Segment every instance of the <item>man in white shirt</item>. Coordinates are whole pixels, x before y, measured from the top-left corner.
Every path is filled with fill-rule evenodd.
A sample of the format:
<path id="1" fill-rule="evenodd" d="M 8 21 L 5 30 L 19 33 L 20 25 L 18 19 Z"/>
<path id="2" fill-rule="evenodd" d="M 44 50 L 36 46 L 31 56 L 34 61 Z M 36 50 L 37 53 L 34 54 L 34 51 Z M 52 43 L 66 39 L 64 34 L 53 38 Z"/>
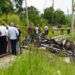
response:
<path id="1" fill-rule="evenodd" d="M 0 26 L 0 55 L 6 53 L 7 47 L 7 39 L 8 33 L 6 27 L 4 25 L 4 24 Z"/>
<path id="2" fill-rule="evenodd" d="M 39 27 L 35 27 L 36 34 L 40 33 L 39 32 Z"/>
<path id="3" fill-rule="evenodd" d="M 45 25 L 44 30 L 45 35 L 48 35 L 49 29 L 47 25 L 46 27 Z"/>
<path id="4" fill-rule="evenodd" d="M 12 54 L 16 55 L 16 47 L 17 41 L 19 34 L 19 32 L 17 28 L 13 26 L 11 26 L 8 30 L 8 35 L 10 40 L 12 52 Z"/>

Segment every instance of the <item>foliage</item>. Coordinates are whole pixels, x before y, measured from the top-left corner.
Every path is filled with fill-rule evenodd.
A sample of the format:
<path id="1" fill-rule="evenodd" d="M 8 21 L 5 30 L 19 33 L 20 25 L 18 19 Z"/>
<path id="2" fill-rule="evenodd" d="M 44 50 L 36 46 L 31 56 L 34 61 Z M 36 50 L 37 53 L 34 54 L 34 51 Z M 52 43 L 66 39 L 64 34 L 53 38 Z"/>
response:
<path id="1" fill-rule="evenodd" d="M 64 25 L 66 23 L 66 19 L 63 11 L 59 10 L 56 10 L 54 13 L 54 18 L 55 24 L 59 24 Z"/>
<path id="2" fill-rule="evenodd" d="M 0 13 L 3 14 L 1 13 L 6 13 L 6 14 L 11 11 L 12 11 L 13 7 L 11 1 L 9 0 L 0 0 Z"/>
<path id="3" fill-rule="evenodd" d="M 35 7 L 31 6 L 29 7 L 28 8 L 28 18 L 29 22 L 34 24 L 35 25 L 40 24 L 41 27 L 42 25 L 47 23 L 47 21 L 40 16 L 39 13 L 39 12 Z M 26 9 L 23 9 L 25 10 L 21 13 L 20 17 L 23 22 L 26 22 L 26 17 L 27 19 L 26 13 Z"/>
<path id="4" fill-rule="evenodd" d="M 68 25 L 70 27 L 71 26 L 72 16 L 73 15 L 66 15 L 66 25 Z"/>
<path id="5" fill-rule="evenodd" d="M 15 0 L 16 8 L 16 10 L 19 10 L 17 11 L 18 13 L 22 12 L 23 8 L 22 7 L 23 0 Z"/>
<path id="6" fill-rule="evenodd" d="M 49 7 L 44 10 L 44 14 L 40 15 L 39 13 L 40 13 L 35 7 L 32 6 L 28 7 L 28 16 L 29 22 L 33 23 L 35 25 L 39 23 L 41 27 L 42 26 L 49 24 L 50 26 L 50 24 L 53 25 L 68 25 L 66 24 L 70 25 L 71 24 L 70 20 L 71 20 L 70 16 L 66 16 L 63 11 L 59 10 L 56 10 L 56 11 L 52 8 L 54 7 Z M 23 8 L 22 7 L 23 0 L 14 0 L 16 5 L 16 10 L 18 10 L 16 14 L 17 15 L 18 15 L 21 21 L 26 24 L 27 22 L 26 23 L 27 19 L 26 12 L 26 7 L 25 9 Z M 5 14 L 6 14 L 5 18 L 6 18 L 5 22 L 6 21 L 7 23 L 7 16 L 13 9 L 13 6 L 10 0 L 0 0 L 0 13 Z M 14 11 L 15 13 L 15 10 Z"/>
<path id="7" fill-rule="evenodd" d="M 53 19 L 54 15 L 54 11 L 53 7 L 48 7 L 50 8 L 46 8 L 44 11 L 44 13 L 43 17 L 48 20 L 48 23 L 53 24 L 54 20 Z"/>
<path id="8" fill-rule="evenodd" d="M 44 11 L 44 14 L 41 16 L 46 19 L 47 19 L 49 24 L 56 25 L 66 25 L 70 23 L 69 19 L 68 18 L 70 17 L 67 18 L 63 11 L 59 10 L 61 9 L 55 10 L 54 11 L 53 7 L 48 7 L 50 8 L 46 8 Z"/>
<path id="9" fill-rule="evenodd" d="M 22 21 L 21 20 L 19 16 L 15 14 L 10 13 L 10 14 L 7 15 L 7 19 L 6 16 L 5 14 L 4 14 L 0 16 L 0 23 L 6 23 L 6 18 L 7 20 L 7 24 L 10 24 L 12 22 L 18 27 L 20 28 L 22 33 L 21 35 L 22 41 L 23 39 L 27 33 L 26 31 L 27 27 L 26 29 L 26 23 Z"/>

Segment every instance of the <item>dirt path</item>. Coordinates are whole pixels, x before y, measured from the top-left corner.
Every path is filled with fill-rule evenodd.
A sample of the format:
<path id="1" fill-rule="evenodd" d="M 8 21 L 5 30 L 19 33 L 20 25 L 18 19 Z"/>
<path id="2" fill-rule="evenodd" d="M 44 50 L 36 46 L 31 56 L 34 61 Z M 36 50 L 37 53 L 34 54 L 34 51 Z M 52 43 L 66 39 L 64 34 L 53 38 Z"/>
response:
<path id="1" fill-rule="evenodd" d="M 8 55 L 2 58 L 0 58 L 0 69 L 5 68 L 7 68 L 11 65 L 12 61 L 15 61 L 16 56 L 10 55 Z"/>

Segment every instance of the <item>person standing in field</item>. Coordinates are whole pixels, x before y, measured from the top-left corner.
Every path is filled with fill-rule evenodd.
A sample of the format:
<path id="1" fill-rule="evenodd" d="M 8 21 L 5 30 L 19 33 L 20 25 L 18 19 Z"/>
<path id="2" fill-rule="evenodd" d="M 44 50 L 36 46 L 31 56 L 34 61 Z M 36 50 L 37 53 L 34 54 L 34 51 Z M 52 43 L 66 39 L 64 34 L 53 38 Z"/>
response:
<path id="1" fill-rule="evenodd" d="M 27 41 L 29 43 L 31 43 L 33 39 L 33 28 L 32 24 L 29 24 L 28 28 L 27 29 L 28 34 Z"/>
<path id="2" fill-rule="evenodd" d="M 5 54 L 7 51 L 7 37 L 8 35 L 7 30 L 5 24 L 2 24 L 0 27 L 0 55 L 3 54 Z"/>
<path id="3" fill-rule="evenodd" d="M 35 44 L 39 46 L 39 42 L 41 30 L 39 26 L 40 25 L 36 25 L 34 29 L 34 33 L 35 41 L 34 39 Z"/>
<path id="4" fill-rule="evenodd" d="M 40 32 L 41 34 L 41 30 L 39 26 L 39 25 L 40 24 L 36 25 L 34 29 L 35 37 L 35 38 L 39 38 Z"/>
<path id="5" fill-rule="evenodd" d="M 11 53 L 11 46 L 9 38 L 9 35 L 7 38 L 8 43 L 7 44 L 7 52 Z M 10 28 L 10 24 L 7 24 L 6 26 L 7 32 L 8 34 L 8 29 Z"/>
<path id="6" fill-rule="evenodd" d="M 19 34 L 17 38 L 17 45 L 16 43 L 17 54 L 21 54 L 22 53 L 20 45 L 20 41 L 21 31 L 19 27 L 17 27 L 17 28 L 19 32 Z"/>
<path id="7" fill-rule="evenodd" d="M 17 40 L 19 35 L 19 31 L 18 30 L 14 25 L 15 24 L 11 23 L 11 26 L 8 30 L 8 34 L 11 46 L 12 54 L 15 55 L 17 54 L 16 48 Z"/>
<path id="8" fill-rule="evenodd" d="M 35 29 L 35 34 L 38 35 L 40 34 L 41 30 L 38 24 L 37 26 L 36 24 Z"/>
<path id="9" fill-rule="evenodd" d="M 48 35 L 49 31 L 49 29 L 47 25 L 46 27 L 45 25 L 44 30 L 45 35 Z"/>

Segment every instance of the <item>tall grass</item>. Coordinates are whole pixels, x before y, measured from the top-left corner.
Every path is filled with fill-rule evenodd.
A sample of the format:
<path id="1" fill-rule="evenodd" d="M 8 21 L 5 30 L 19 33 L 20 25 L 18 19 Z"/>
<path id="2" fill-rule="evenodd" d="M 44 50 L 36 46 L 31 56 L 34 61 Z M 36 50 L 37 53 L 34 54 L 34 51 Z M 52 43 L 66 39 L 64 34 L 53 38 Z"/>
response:
<path id="1" fill-rule="evenodd" d="M 63 61 L 64 57 L 59 57 L 49 52 L 45 51 L 41 49 L 35 48 L 31 48 L 31 49 L 30 53 L 29 50 L 22 54 L 23 55 L 17 56 L 17 57 L 15 61 L 12 65 L 12 67 L 11 65 L 8 69 L 4 69 L 0 70 L 0 75 L 75 75 L 75 63 L 73 62 L 70 64 L 68 64 Z"/>

